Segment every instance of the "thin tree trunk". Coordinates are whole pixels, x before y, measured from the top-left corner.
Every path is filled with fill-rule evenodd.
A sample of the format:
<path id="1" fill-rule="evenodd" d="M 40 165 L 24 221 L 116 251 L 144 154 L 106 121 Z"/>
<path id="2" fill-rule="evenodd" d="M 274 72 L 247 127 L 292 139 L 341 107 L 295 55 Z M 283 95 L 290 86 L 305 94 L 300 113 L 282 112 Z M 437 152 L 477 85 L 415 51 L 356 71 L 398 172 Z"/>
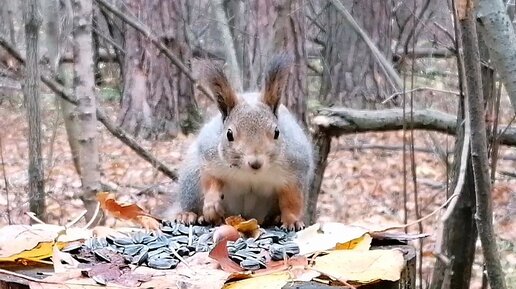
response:
<path id="1" fill-rule="evenodd" d="M 237 60 L 237 54 L 235 49 L 234 44 L 230 30 L 228 20 L 225 13 L 223 5 L 222 0 L 212 1 L 212 7 L 215 18 L 218 31 L 223 44 L 223 49 L 225 53 L 225 57 L 229 67 L 229 77 L 232 86 L 236 91 L 241 92 L 243 87 L 241 79 L 241 74 L 238 61 Z"/>
<path id="2" fill-rule="evenodd" d="M 59 98 L 61 111 L 62 111 L 63 119 L 66 131 L 71 153 L 74 166 L 78 175 L 81 176 L 80 155 L 79 157 L 80 146 L 79 142 L 81 131 L 79 120 L 77 116 L 76 106 L 70 103 L 62 98 Z M 59 65 L 59 69 L 58 74 L 59 81 L 65 88 L 69 89 L 73 89 L 73 64 L 64 62 Z"/>
<path id="3" fill-rule="evenodd" d="M 40 103 L 39 84 L 38 51 L 39 29 L 42 22 L 38 5 L 38 0 L 28 0 L 24 2 L 24 14 L 26 45 L 26 57 L 27 61 L 26 70 L 26 82 L 24 86 L 24 91 L 27 108 L 27 114 L 29 127 L 28 131 L 29 161 L 28 176 L 29 174 L 29 193 L 30 211 L 35 213 L 37 217 L 43 220 L 45 219 L 45 203 L 44 180 L 41 140 L 41 118 Z"/>
<path id="4" fill-rule="evenodd" d="M 487 141 L 485 117 L 485 111 L 482 87 L 479 50 L 475 20 L 473 9 L 467 9 L 465 18 L 461 20 L 462 38 L 464 53 L 467 89 L 467 98 L 469 107 L 471 128 L 471 150 L 473 171 L 477 205 L 475 217 L 487 270 L 489 283 L 491 288 L 502 289 L 508 288 L 505 283 L 504 273 L 501 266 L 499 253 L 497 247 L 496 238 L 492 222 L 493 213 L 492 208 L 492 201 L 489 172 L 489 165 L 487 153 Z M 503 70 L 507 68 L 501 68 L 503 74 L 509 72 Z M 507 24 L 512 30 L 512 26 L 509 21 Z M 474 1 L 468 1 L 471 7 Z M 490 4 L 498 1 L 489 1 Z M 498 55 L 492 57 L 497 59 Z M 506 15 L 505 10 L 502 14 Z M 512 89 L 508 86 L 508 90 Z"/>
<path id="5" fill-rule="evenodd" d="M 79 144 L 79 159 L 82 187 L 82 193 L 81 197 L 88 212 L 86 216 L 88 219 L 92 217 L 96 205 L 95 196 L 100 187 L 99 155 L 97 145 L 97 133 L 96 96 L 93 66 L 93 49 L 91 33 L 92 15 L 92 0 L 73 0 L 74 13 L 73 22 L 73 47 L 74 69 L 74 91 L 78 103 L 76 112 L 81 132 L 77 140 Z"/>

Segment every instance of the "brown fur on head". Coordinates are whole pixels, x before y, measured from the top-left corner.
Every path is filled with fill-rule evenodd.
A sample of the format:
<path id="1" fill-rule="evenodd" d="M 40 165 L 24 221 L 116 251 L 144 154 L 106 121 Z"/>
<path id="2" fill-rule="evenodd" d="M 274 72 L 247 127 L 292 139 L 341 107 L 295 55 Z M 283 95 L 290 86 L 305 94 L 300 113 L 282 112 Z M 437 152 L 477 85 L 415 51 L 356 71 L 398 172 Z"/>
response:
<path id="1" fill-rule="evenodd" d="M 231 167 L 246 168 L 256 172 L 275 163 L 283 148 L 283 142 L 281 136 L 281 129 L 278 125 L 278 109 L 283 89 L 286 83 L 291 62 L 291 58 L 286 54 L 280 54 L 271 60 L 265 75 L 265 81 L 262 94 L 248 93 L 239 99 L 231 86 L 221 67 L 211 66 L 208 82 L 212 91 L 215 95 L 224 125 L 224 130 L 220 140 L 219 151 L 221 159 Z"/>

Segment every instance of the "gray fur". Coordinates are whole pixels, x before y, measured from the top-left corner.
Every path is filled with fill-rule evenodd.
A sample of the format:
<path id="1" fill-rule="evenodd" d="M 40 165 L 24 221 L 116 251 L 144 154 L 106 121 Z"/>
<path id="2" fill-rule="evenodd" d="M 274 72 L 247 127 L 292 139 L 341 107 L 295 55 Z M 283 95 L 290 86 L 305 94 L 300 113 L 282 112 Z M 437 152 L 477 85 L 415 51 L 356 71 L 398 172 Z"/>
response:
<path id="1" fill-rule="evenodd" d="M 223 123 L 221 114 L 217 115 L 204 125 L 188 152 L 180 171 L 179 184 L 181 209 L 202 215 L 202 195 L 200 183 L 200 171 L 202 167 L 211 174 L 231 184 L 224 192 L 225 198 L 223 202 L 227 215 L 236 215 L 240 214 L 246 218 L 256 218 L 260 222 L 273 219 L 280 214 L 276 194 L 271 192 L 288 183 L 295 182 L 300 186 L 305 197 L 305 203 L 314 168 L 312 146 L 305 132 L 285 106 L 280 105 L 277 112 L 277 117 L 273 114 L 271 108 L 260 101 L 260 93 L 249 93 L 240 96 L 239 103 L 232 111 Z M 280 137 L 276 140 L 268 142 L 273 144 L 262 152 L 261 156 L 266 164 L 259 172 L 255 172 L 246 166 L 245 159 L 249 152 L 261 151 L 267 133 L 272 133 L 277 125 L 280 131 Z M 229 127 L 235 132 L 235 142 L 230 143 L 225 135 Z M 236 142 L 246 139 L 240 143 Z"/>

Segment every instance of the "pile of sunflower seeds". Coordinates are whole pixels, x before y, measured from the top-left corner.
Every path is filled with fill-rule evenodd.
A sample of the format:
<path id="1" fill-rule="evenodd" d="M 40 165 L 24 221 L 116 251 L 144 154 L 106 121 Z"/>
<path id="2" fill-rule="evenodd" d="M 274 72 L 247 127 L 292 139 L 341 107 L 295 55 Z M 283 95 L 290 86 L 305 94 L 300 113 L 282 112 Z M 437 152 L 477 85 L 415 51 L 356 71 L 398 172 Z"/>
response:
<path id="1" fill-rule="evenodd" d="M 116 238 L 110 237 L 94 238 L 88 239 L 83 246 L 95 255 L 98 259 L 109 262 L 104 253 L 106 249 L 120 253 L 128 263 L 147 266 L 156 269 L 174 269 L 182 259 L 191 256 L 197 252 L 207 252 L 213 248 L 213 233 L 215 229 L 202 226 L 190 226 L 164 221 L 161 229 L 162 234 L 135 232 L 126 237 Z M 267 254 L 273 260 L 281 260 L 299 253 L 299 247 L 292 241 L 295 236 L 295 232 L 286 232 L 278 228 L 266 229 L 257 239 L 251 238 L 245 239 L 241 238 L 234 242 L 228 242 L 228 256 L 245 270 L 255 270 L 266 267 L 265 263 Z"/>
<path id="2" fill-rule="evenodd" d="M 268 229 L 257 238 L 250 238 L 246 239 L 240 238 L 234 242 L 228 242 L 227 246 L 230 259 L 239 264 L 242 269 L 247 270 L 258 270 L 266 267 L 265 263 L 267 258 L 265 253 L 267 251 L 273 261 L 283 260 L 299 253 L 300 251 L 298 245 L 292 241 L 296 234 L 292 232 L 286 232 L 277 228 L 273 229 Z"/>

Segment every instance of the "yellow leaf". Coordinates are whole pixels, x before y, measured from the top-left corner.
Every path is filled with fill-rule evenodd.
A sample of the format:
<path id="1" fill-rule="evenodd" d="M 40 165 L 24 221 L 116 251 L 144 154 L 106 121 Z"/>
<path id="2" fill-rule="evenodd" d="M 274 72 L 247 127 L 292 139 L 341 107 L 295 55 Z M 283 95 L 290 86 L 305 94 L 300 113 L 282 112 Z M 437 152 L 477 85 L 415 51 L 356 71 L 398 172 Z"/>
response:
<path id="1" fill-rule="evenodd" d="M 365 251 L 369 251 L 372 240 L 372 237 L 368 234 L 364 234 L 364 235 L 356 239 L 349 241 L 345 243 L 337 243 L 335 247 L 336 250 L 346 250 Z"/>
<path id="2" fill-rule="evenodd" d="M 278 273 L 275 273 L 241 280 L 227 284 L 222 289 L 240 289 L 238 288 L 247 289 L 280 289 L 291 280 L 290 274 L 287 272 L 282 272 Z"/>
<path id="3" fill-rule="evenodd" d="M 334 249 L 339 243 L 344 244 L 362 237 L 368 232 L 366 229 L 360 227 L 347 225 L 340 223 L 317 223 L 297 233 L 297 237 L 295 241 L 300 248 L 300 255 L 309 255 L 316 252 Z"/>
<path id="4" fill-rule="evenodd" d="M 13 262 L 20 259 L 34 261 L 39 261 L 47 258 L 52 256 L 54 243 L 52 242 L 41 242 L 33 248 L 29 250 L 22 251 L 16 254 L 10 256 L 4 257 L 0 257 L 0 262 Z M 66 243 L 59 242 L 55 245 L 60 249 L 62 249 Z"/>
<path id="5" fill-rule="evenodd" d="M 316 258 L 313 268 L 324 274 L 339 280 L 356 282 L 361 283 L 368 283 L 380 280 L 396 281 L 399 280 L 401 272 L 405 264 L 403 253 L 398 250 L 374 250 L 366 251 L 344 250 L 335 250 L 324 256 Z"/>
<path id="6" fill-rule="evenodd" d="M 0 261 L 14 261 L 18 259 L 22 259 L 34 261 L 38 261 L 52 256 L 52 247 L 57 239 L 57 245 L 59 249 L 63 248 L 66 243 L 73 241 L 87 239 L 91 234 L 90 230 L 79 228 L 72 228 L 66 229 L 62 226 L 42 224 L 30 225 L 11 225 L 0 228 Z"/>

